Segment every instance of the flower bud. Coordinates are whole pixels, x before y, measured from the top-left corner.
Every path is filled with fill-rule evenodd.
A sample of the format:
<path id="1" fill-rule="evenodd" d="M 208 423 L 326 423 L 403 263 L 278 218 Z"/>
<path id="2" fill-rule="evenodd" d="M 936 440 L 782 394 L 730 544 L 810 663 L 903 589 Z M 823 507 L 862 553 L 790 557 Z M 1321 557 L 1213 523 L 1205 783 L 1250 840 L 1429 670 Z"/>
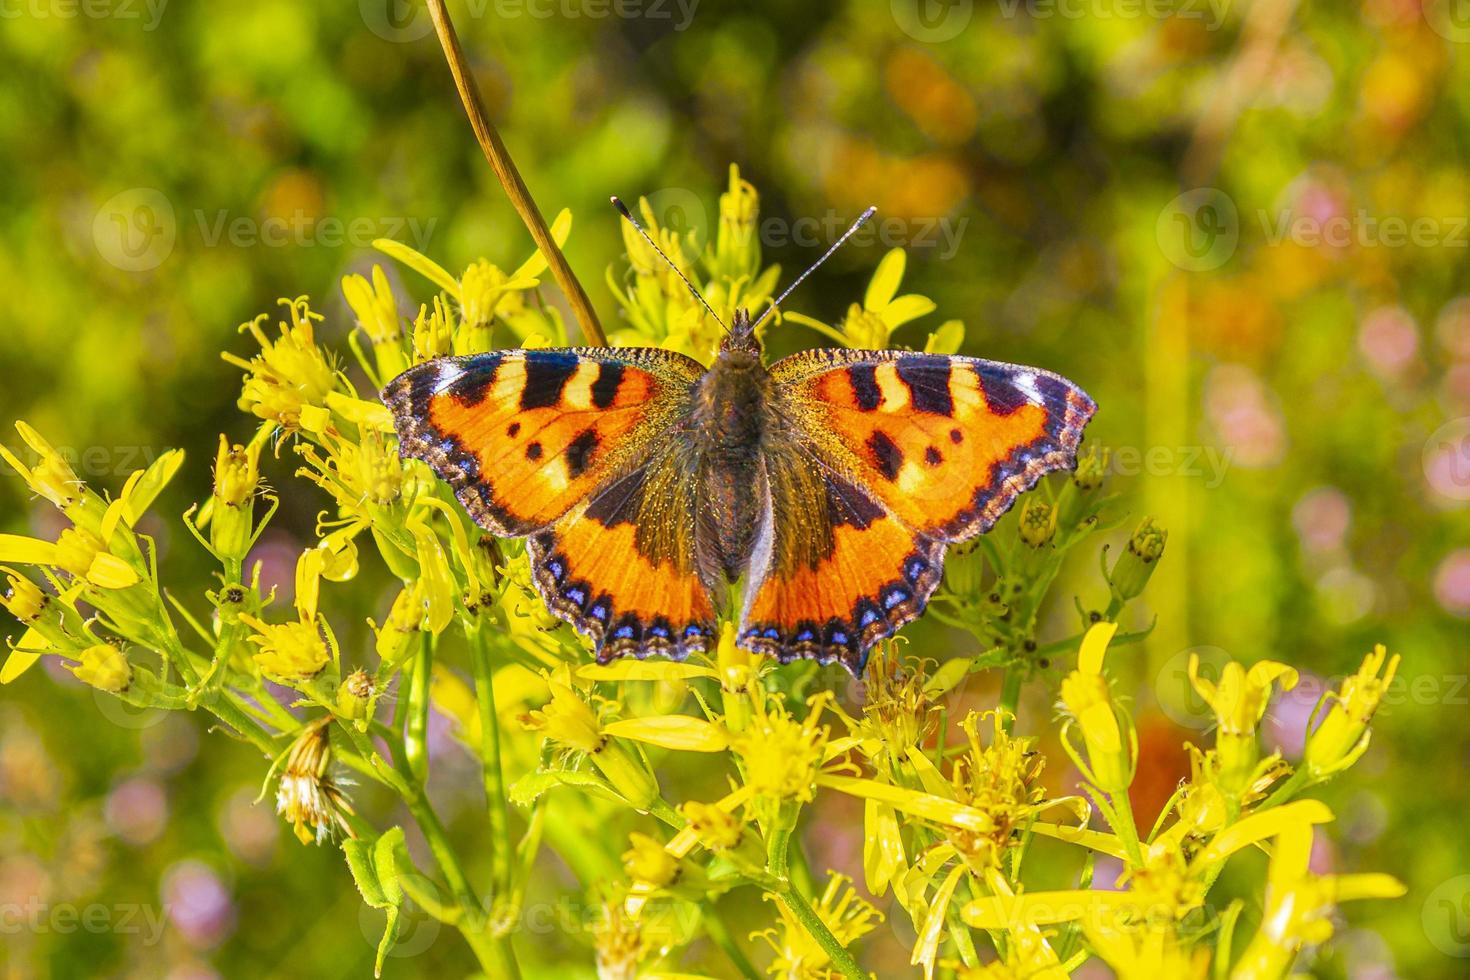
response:
<path id="1" fill-rule="evenodd" d="M 1158 562 L 1163 553 L 1168 532 L 1155 526 L 1153 518 L 1148 517 L 1141 522 L 1130 539 L 1124 554 L 1119 557 L 1110 574 L 1110 584 L 1115 595 L 1120 599 L 1127 600 L 1135 598 L 1142 593 Z"/>
<path id="2" fill-rule="evenodd" d="M 680 870 L 678 860 L 654 839 L 642 833 L 635 832 L 630 834 L 630 848 L 622 854 L 623 868 L 631 880 L 659 888 L 669 885 L 677 878 Z"/>
<path id="3" fill-rule="evenodd" d="M 1019 533 L 1022 541 L 1032 549 L 1039 549 L 1053 541 L 1056 530 L 1056 512 L 1051 506 L 1043 502 L 1028 500 L 1023 506 L 1019 521 Z"/>
<path id="4" fill-rule="evenodd" d="M 741 822 L 732 814 L 718 806 L 691 800 L 683 804 L 681 808 L 690 829 L 695 835 L 701 846 L 712 851 L 721 851 L 733 848 L 740 843 L 743 831 Z"/>
<path id="5" fill-rule="evenodd" d="M 366 671 L 359 669 L 350 674 L 338 689 L 337 696 L 337 706 L 339 714 L 350 720 L 360 720 L 368 716 L 376 692 L 373 678 Z"/>
<path id="6" fill-rule="evenodd" d="M 132 670 L 123 652 L 114 645 L 106 643 L 98 643 L 84 649 L 77 654 L 78 665 L 68 667 L 81 680 L 97 689 L 116 694 L 126 691 L 132 680 Z"/>
<path id="7" fill-rule="evenodd" d="M 1397 670 L 1400 658 L 1397 654 L 1389 657 L 1384 646 L 1379 644 L 1363 661 L 1358 671 L 1344 680 L 1338 691 L 1325 695 L 1334 702 L 1322 723 L 1307 736 L 1303 763 L 1315 778 L 1323 778 L 1350 766 L 1366 751 L 1370 734 L 1368 726 Z M 1383 677 L 1377 676 L 1383 668 Z"/>
<path id="8" fill-rule="evenodd" d="M 12 615 L 23 624 L 29 625 L 37 621 L 45 610 L 50 598 L 29 579 L 7 568 L 5 572 L 10 587 L 0 600 L 0 604 Z"/>

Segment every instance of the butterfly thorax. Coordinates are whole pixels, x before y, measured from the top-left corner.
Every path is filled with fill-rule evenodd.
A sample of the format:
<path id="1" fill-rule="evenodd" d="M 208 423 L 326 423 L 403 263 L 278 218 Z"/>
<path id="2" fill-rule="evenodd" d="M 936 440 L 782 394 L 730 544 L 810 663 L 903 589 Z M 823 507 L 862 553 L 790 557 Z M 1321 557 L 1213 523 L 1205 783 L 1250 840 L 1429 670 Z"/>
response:
<path id="1" fill-rule="evenodd" d="M 701 514 L 697 552 L 701 554 L 707 575 L 720 571 L 731 582 L 741 574 L 748 559 L 759 516 L 760 489 L 764 476 L 761 466 L 761 448 L 767 417 L 767 400 L 772 379 L 762 364 L 758 345 L 727 345 L 695 388 L 692 433 L 700 466 L 698 498 Z"/>

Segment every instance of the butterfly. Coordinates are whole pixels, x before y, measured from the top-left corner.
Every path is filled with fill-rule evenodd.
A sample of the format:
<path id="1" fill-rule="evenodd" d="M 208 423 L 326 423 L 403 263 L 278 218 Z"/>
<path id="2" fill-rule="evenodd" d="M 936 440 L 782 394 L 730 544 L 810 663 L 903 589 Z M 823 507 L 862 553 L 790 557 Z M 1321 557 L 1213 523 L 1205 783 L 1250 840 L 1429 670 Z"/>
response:
<path id="1" fill-rule="evenodd" d="M 550 610 L 592 641 L 601 664 L 625 655 L 683 657 L 712 649 L 724 605 L 738 601 L 738 645 L 775 658 L 838 662 L 860 678 L 871 647 L 920 615 L 940 580 L 946 547 L 985 532 L 1046 472 L 1075 466 L 1076 449 L 1096 405 L 1077 385 L 1045 370 L 961 356 L 844 349 L 807 350 L 765 365 L 755 323 L 744 310 L 736 312 L 711 367 L 674 351 L 637 348 L 510 349 L 428 361 L 396 377 L 381 393 L 395 420 L 402 456 L 426 462 L 482 528 L 496 536 L 525 538 L 535 585 Z"/>

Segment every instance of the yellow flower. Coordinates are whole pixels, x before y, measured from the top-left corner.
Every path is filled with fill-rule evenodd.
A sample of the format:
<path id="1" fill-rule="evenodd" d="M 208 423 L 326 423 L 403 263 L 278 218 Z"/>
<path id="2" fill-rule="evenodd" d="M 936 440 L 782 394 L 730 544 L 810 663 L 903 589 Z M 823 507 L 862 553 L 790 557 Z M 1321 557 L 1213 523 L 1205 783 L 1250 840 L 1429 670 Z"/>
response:
<path id="1" fill-rule="evenodd" d="M 542 732 L 546 737 L 567 748 L 584 753 L 595 753 L 601 750 L 606 740 L 598 717 L 588 704 L 574 691 L 570 682 L 569 668 L 563 665 L 547 677 L 547 686 L 550 693 L 550 701 L 540 709 L 530 711 L 522 723 L 529 729 Z"/>
<path id="2" fill-rule="evenodd" d="M 254 660 L 261 670 L 270 676 L 297 681 L 308 680 L 320 674 L 332 658 L 331 651 L 321 628 L 317 622 L 304 619 L 278 624 L 270 624 L 242 612 L 239 618 L 257 632 L 249 640 L 260 648 L 254 655 Z"/>
<path id="3" fill-rule="evenodd" d="M 1112 795 L 1125 793 L 1132 779 L 1137 750 L 1123 744 L 1123 733 L 1106 679 L 1101 670 L 1107 647 L 1117 628 L 1116 623 L 1100 622 L 1091 627 L 1083 640 L 1077 668 L 1064 679 L 1061 688 L 1061 702 L 1070 716 L 1063 729 L 1063 742 L 1076 759 L 1067 735 L 1074 725 L 1080 729 L 1086 749 L 1086 764 L 1079 764 L 1095 785 Z"/>
<path id="4" fill-rule="evenodd" d="M 260 440 L 254 440 L 247 446 L 231 445 L 221 433 L 214 472 L 214 496 L 217 504 L 229 507 L 238 507 L 252 499 L 259 484 L 259 458 L 261 446 Z"/>
<path id="5" fill-rule="evenodd" d="M 112 644 L 98 643 L 84 649 L 77 654 L 78 665 L 68 667 L 81 680 L 94 687 L 114 694 L 126 691 L 132 680 L 132 669 L 122 651 Z"/>
<path id="6" fill-rule="evenodd" d="M 1219 721 L 1221 734 L 1253 736 L 1270 699 L 1273 684 L 1278 683 L 1283 691 L 1294 689 L 1298 679 L 1297 671 L 1287 665 L 1269 660 L 1260 661 L 1246 671 L 1239 663 L 1232 661 L 1224 667 L 1218 686 L 1198 673 L 1199 660 L 1197 655 L 1191 654 L 1188 669 L 1188 676 L 1195 690 L 1214 711 Z"/>
<path id="7" fill-rule="evenodd" d="M 29 625 L 37 621 L 45 611 L 50 599 L 31 580 L 5 567 L 3 570 L 9 583 L 9 588 L 4 595 L 0 597 L 0 604 L 12 615 L 23 624 Z"/>
<path id="8" fill-rule="evenodd" d="M 829 955 L 788 908 L 785 902 L 777 902 L 781 921 L 777 928 L 754 934 L 768 943 L 777 955 L 767 970 L 769 974 L 795 980 L 827 980 L 841 975 L 832 969 Z M 823 894 L 813 909 L 839 944 L 845 947 L 870 932 L 885 919 L 883 914 L 870 903 L 857 896 L 846 876 L 831 871 Z"/>
<path id="9" fill-rule="evenodd" d="M 78 526 L 61 531 L 56 544 L 54 564 L 75 576 L 101 588 L 110 589 L 126 588 L 140 581 L 138 573 L 123 559 L 107 551 L 101 538 L 86 528 Z"/>
<path id="10" fill-rule="evenodd" d="M 1338 902 L 1369 898 L 1398 898 L 1407 892 L 1403 884 L 1384 874 L 1314 875 L 1308 870 L 1313 836 L 1311 824 L 1298 822 L 1283 828 L 1277 837 L 1267 874 L 1265 907 L 1259 929 L 1232 972 L 1234 978 L 1287 976 L 1302 946 L 1321 944 L 1333 936 L 1333 913 Z"/>
<path id="11" fill-rule="evenodd" d="M 600 914 L 591 926 L 596 955 L 596 967 L 599 980 L 635 980 L 639 973 L 639 966 L 654 950 L 653 944 L 643 933 L 641 918 L 635 918 L 626 912 L 621 901 L 611 899 L 603 903 Z"/>
<path id="12" fill-rule="evenodd" d="M 897 653 L 897 645 L 891 642 L 881 644 L 867 669 L 866 696 L 861 722 L 853 722 L 844 718 L 852 734 L 860 740 L 859 746 L 879 772 L 890 772 L 906 762 L 910 748 L 921 747 L 937 729 L 941 708 L 932 701 L 927 689 L 928 676 L 923 661 L 902 662 Z"/>
<path id="13" fill-rule="evenodd" d="M 744 731 L 731 736 L 731 746 L 741 761 L 746 783 L 757 796 L 770 800 L 810 801 L 814 796 L 816 780 L 830 732 L 817 722 L 832 695 L 826 691 L 810 699 L 806 718 L 797 722 L 779 701 L 756 692 L 756 709 Z"/>
<path id="14" fill-rule="evenodd" d="M 34 428 L 18 420 L 14 425 L 22 438 L 38 457 L 35 467 L 27 467 L 5 447 L 0 446 L 0 455 L 22 478 L 33 491 L 48 500 L 59 509 L 66 510 L 81 500 L 85 491 L 85 486 L 62 455 L 53 448 Z"/>
<path id="15" fill-rule="evenodd" d="M 689 829 L 694 833 L 700 845 L 711 851 L 727 850 L 738 846 L 743 835 L 743 825 L 734 815 L 721 807 L 691 800 L 684 803 L 680 808 L 687 820 Z"/>
<path id="16" fill-rule="evenodd" d="M 630 848 L 622 854 L 623 867 L 627 875 L 636 883 L 641 883 L 656 888 L 666 887 L 677 878 L 680 869 L 678 860 L 666 850 L 662 844 L 645 834 L 635 832 L 630 835 Z"/>
<path id="17" fill-rule="evenodd" d="M 888 252 L 880 262 L 869 284 L 862 304 L 851 305 L 840 327 L 835 328 L 809 317 L 797 313 L 786 314 L 787 318 L 816 330 L 848 347 L 868 349 L 886 349 L 892 346 L 891 335 L 897 328 L 934 310 L 936 306 L 929 298 L 916 294 L 896 296 L 906 265 L 905 253 L 900 247 Z"/>
<path id="18" fill-rule="evenodd" d="M 1346 679 L 1337 692 L 1328 692 L 1323 698 L 1322 705 L 1331 700 L 1331 707 L 1321 724 L 1309 734 L 1305 749 L 1304 765 L 1315 778 L 1323 778 L 1351 766 L 1366 751 L 1370 737 L 1368 726 L 1397 670 L 1400 659 L 1399 655 L 1388 656 L 1386 648 L 1381 644 L 1365 657 L 1358 671 Z"/>
<path id="19" fill-rule="evenodd" d="M 1046 759 L 1033 750 L 1034 739 L 1012 737 L 1005 729 L 1005 715 L 998 710 L 979 715 L 970 712 L 961 724 L 968 740 L 968 750 L 954 759 L 951 775 L 953 799 L 963 805 L 985 813 L 991 825 L 987 830 L 947 827 L 948 840 L 973 868 L 998 867 L 1003 856 L 1011 845 L 1013 832 L 1036 813 L 1046 794 L 1038 782 Z M 983 746 L 978 735 L 979 721 L 990 718 L 993 724 L 991 745 Z"/>
<path id="20" fill-rule="evenodd" d="M 281 305 L 287 307 L 290 323 L 279 322 L 280 337 L 272 341 L 261 327 L 268 313 L 242 325 L 241 329 L 249 331 L 261 347 L 261 353 L 248 361 L 227 353 L 222 355 L 225 360 L 247 372 L 239 402 L 240 408 L 289 430 L 301 428 L 303 410 L 324 409 L 328 393 L 335 389 L 337 378 L 335 369 L 315 342 L 313 322 L 322 318 L 312 311 L 304 297 L 294 301 L 282 300 Z"/>
<path id="21" fill-rule="evenodd" d="M 323 718 L 306 726 L 291 746 L 277 789 L 277 812 L 291 824 L 296 835 L 303 844 L 321 843 L 339 829 L 348 837 L 356 837 L 346 816 L 354 812 L 349 800 L 330 774 L 331 753 L 328 729 L 330 718 Z"/>

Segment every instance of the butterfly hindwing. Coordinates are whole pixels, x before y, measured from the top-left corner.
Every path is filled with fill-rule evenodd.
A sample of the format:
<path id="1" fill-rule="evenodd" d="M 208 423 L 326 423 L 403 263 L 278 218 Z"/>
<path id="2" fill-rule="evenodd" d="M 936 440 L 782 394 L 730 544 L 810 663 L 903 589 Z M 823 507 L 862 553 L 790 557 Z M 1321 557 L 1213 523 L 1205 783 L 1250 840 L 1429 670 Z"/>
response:
<path id="1" fill-rule="evenodd" d="M 689 653 L 707 649 L 715 631 L 715 609 L 710 592 L 697 573 L 694 557 L 695 489 L 693 471 L 672 443 L 641 466 L 616 479 L 547 530 L 534 533 L 528 540 L 535 584 L 554 612 L 593 640 L 599 663 L 624 655 L 686 657 Z"/>
<path id="2" fill-rule="evenodd" d="M 941 541 L 961 541 L 988 530 L 1044 473 L 1073 466 L 1082 431 L 1095 410 L 1095 403 L 1069 380 L 1037 369 L 966 357 L 883 351 L 817 350 L 786 357 L 772 366 L 785 408 L 816 444 L 817 452 L 839 469 L 850 469 L 864 487 L 907 527 Z"/>
<path id="3" fill-rule="evenodd" d="M 803 451 L 788 453 L 775 451 L 768 455 L 769 500 L 739 633 L 741 646 L 785 661 L 805 657 L 823 663 L 838 662 L 860 677 L 871 646 L 920 614 L 940 577 L 945 544 L 913 532 L 890 514 L 877 500 Z M 815 485 L 815 495 L 792 493 Z"/>
<path id="4" fill-rule="evenodd" d="M 496 536 L 526 536 L 535 585 L 553 612 L 593 640 L 600 660 L 625 654 L 682 656 L 703 646 L 713 631 L 714 612 L 709 592 L 695 572 L 693 558 L 694 514 L 691 469 L 679 459 L 677 443 L 662 437 L 687 413 L 691 387 L 703 368 L 679 354 L 660 350 L 595 348 L 562 350 L 511 350 L 435 360 L 411 369 L 386 386 L 382 396 L 393 412 L 403 455 L 424 461 L 449 484 L 476 522 Z"/>

